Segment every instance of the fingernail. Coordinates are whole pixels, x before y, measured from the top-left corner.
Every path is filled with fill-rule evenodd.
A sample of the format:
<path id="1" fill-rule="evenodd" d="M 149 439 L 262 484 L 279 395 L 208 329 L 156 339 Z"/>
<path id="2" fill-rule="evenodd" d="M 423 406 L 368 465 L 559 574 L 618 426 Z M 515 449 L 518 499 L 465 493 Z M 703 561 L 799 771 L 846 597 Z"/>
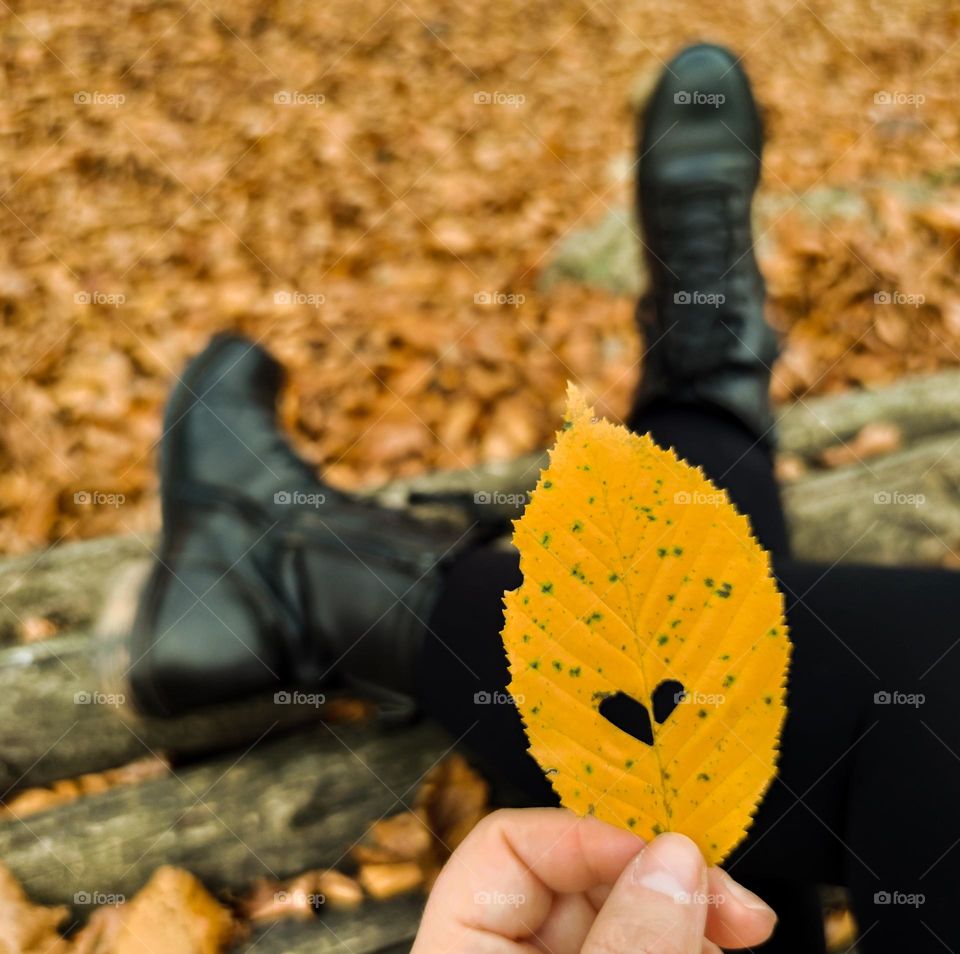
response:
<path id="1" fill-rule="evenodd" d="M 772 918 L 776 919 L 776 914 L 771 907 L 764 902 L 760 897 L 740 884 L 722 869 L 718 869 L 722 883 L 723 893 L 728 894 L 736 901 L 751 910 L 769 914 Z"/>
<path id="2" fill-rule="evenodd" d="M 693 842 L 685 836 L 673 833 L 667 833 L 656 838 L 638 855 L 633 864 L 632 879 L 635 884 L 667 896 L 678 903 L 690 903 L 695 892 L 702 891 L 705 877 L 704 864 L 699 850 Z"/>

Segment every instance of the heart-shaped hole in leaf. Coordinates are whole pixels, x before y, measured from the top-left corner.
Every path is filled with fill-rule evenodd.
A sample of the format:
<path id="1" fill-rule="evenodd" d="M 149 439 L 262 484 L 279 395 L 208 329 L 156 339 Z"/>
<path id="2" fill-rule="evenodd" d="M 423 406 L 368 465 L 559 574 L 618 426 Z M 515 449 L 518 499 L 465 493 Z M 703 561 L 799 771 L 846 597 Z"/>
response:
<path id="1" fill-rule="evenodd" d="M 660 683 L 655 689 L 652 695 L 653 710 L 654 718 L 658 724 L 663 724 L 684 697 L 685 689 L 682 683 L 674 679 L 668 679 Z"/>
<path id="2" fill-rule="evenodd" d="M 605 697 L 600 703 L 598 711 L 606 720 L 632 737 L 652 747 L 654 740 L 649 710 L 646 706 L 630 695 L 621 691 Z M 654 718 L 658 724 L 662 724 L 669 716 L 683 698 L 684 690 L 683 684 L 676 680 L 665 680 L 657 686 L 652 695 L 652 705 Z"/>
<path id="3" fill-rule="evenodd" d="M 599 706 L 599 712 L 608 722 L 637 740 L 652 747 L 654 739 L 648 708 L 631 696 L 622 692 L 618 692 L 603 699 Z"/>

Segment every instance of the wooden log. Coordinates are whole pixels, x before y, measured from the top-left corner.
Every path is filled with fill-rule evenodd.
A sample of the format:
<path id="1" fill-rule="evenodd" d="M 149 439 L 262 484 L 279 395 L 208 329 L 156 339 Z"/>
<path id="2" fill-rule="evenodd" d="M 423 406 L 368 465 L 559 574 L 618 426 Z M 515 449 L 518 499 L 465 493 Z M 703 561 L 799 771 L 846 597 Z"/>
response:
<path id="1" fill-rule="evenodd" d="M 424 900 L 418 893 L 388 901 L 368 901 L 355 911 L 322 911 L 317 919 L 306 921 L 287 920 L 271 923 L 258 928 L 251 937 L 237 948 L 235 954 L 341 954 L 345 951 L 351 954 L 408 954 L 418 927 Z"/>
<path id="2" fill-rule="evenodd" d="M 897 454 L 873 459 L 855 466 L 812 474 L 785 489 L 784 498 L 795 553 L 807 559 L 829 563 L 838 561 L 896 565 L 947 565 L 955 567 L 960 563 L 960 433 L 923 441 Z"/>
<path id="3" fill-rule="evenodd" d="M 255 743 L 243 750 L 183 769 L 170 776 L 119 787 L 26 818 L 0 822 L 0 857 L 38 903 L 71 905 L 77 914 L 90 913 L 74 899 L 101 894 L 132 896 L 161 864 L 179 865 L 196 874 L 213 892 L 246 886 L 261 877 L 282 879 L 311 868 L 342 866 L 349 850 L 377 820 L 408 809 L 421 779 L 450 747 L 450 739 L 435 725 L 425 723 L 390 733 L 315 727 L 280 740 Z"/>
<path id="4" fill-rule="evenodd" d="M 24 621 L 32 617 L 50 618 L 64 633 L 93 626 L 104 608 L 106 597 L 126 569 L 151 556 L 157 540 L 150 535 L 142 537 L 113 537 L 58 546 L 39 553 L 0 560 L 0 644 L 18 642 Z M 907 378 L 885 389 L 806 399 L 784 408 L 780 414 L 780 449 L 807 458 L 850 438 L 871 420 L 885 420 L 899 425 L 909 445 L 936 436 L 960 432 L 960 372 L 952 371 Z M 542 451 L 514 461 L 493 463 L 469 470 L 436 472 L 389 484 L 373 493 L 386 505 L 404 507 L 423 495 L 472 500 L 475 492 L 520 494 L 533 487 L 544 457 Z M 494 508 L 484 505 L 475 511 L 478 517 L 488 516 Z M 516 516 L 516 507 L 505 515 Z"/>
<path id="5" fill-rule="evenodd" d="M 98 655 L 106 650 L 95 636 L 85 632 L 0 651 L 0 799 L 15 790 L 107 768 L 158 752 L 192 756 L 245 744 L 267 732 L 274 735 L 292 727 L 321 720 L 323 709 L 310 703 L 276 702 L 273 695 L 209 709 L 171 720 L 139 718 L 130 713 L 120 690 L 103 684 Z"/>
<path id="6" fill-rule="evenodd" d="M 945 371 L 939 373 L 907 377 L 884 389 L 851 391 L 836 395 L 805 399 L 786 406 L 780 413 L 778 426 L 782 450 L 804 456 L 813 456 L 829 446 L 846 442 L 868 423 L 882 421 L 897 424 L 909 445 L 934 436 L 955 433 L 960 437 L 960 371 Z"/>
<path id="7" fill-rule="evenodd" d="M 115 536 L 55 546 L 39 552 L 0 560 L 0 644 L 18 642 L 26 620 L 38 617 L 49 619 L 62 633 L 88 628 L 101 613 L 107 595 L 120 573 L 136 561 L 150 558 L 156 541 L 153 537 Z"/>
<path id="8" fill-rule="evenodd" d="M 43 554 L 0 561 L 0 633 L 13 634 L 24 616 L 43 615 L 65 623 L 67 634 L 38 643 L 0 650 L 0 793 L 117 765 L 156 750 L 190 754 L 222 750 L 251 741 L 276 723 L 274 731 L 316 720 L 320 714 L 314 707 L 274 706 L 272 698 L 226 707 L 177 720 L 125 720 L 108 698 L 123 688 L 105 678 L 102 660 L 116 652 L 116 640 L 133 608 L 154 540 L 118 537 L 57 547 Z M 955 490 L 960 482 L 960 372 L 947 373 L 906 380 L 884 391 L 849 394 L 803 402 L 783 412 L 782 441 L 786 449 L 809 456 L 854 433 L 875 416 L 898 424 L 909 439 L 905 450 L 836 471 L 812 471 L 785 490 L 785 503 L 797 555 L 828 562 L 840 559 L 891 564 L 955 564 L 960 550 L 960 511 Z M 378 494 L 388 505 L 405 506 L 425 495 L 472 501 L 475 492 L 519 494 L 532 485 L 542 460 L 538 454 L 517 461 L 495 464 L 477 471 L 434 473 L 384 487 Z M 104 593 L 112 587 L 120 617 L 104 621 Z M 96 637 L 87 631 L 99 613 Z M 487 504 L 475 508 L 480 515 L 491 512 Z M 106 703 L 97 703 L 97 692 L 108 694 Z"/>

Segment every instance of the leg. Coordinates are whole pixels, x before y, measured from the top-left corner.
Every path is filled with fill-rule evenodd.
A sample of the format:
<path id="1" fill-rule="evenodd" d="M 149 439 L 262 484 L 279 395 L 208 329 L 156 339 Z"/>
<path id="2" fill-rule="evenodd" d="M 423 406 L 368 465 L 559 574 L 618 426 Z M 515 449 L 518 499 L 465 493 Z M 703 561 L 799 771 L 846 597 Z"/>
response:
<path id="1" fill-rule="evenodd" d="M 648 433 L 660 446 L 674 449 L 678 456 L 694 466 L 699 466 L 714 483 L 726 490 L 737 509 L 749 518 L 755 534 L 762 546 L 774 555 L 789 555 L 788 535 L 778 486 L 774 477 L 772 452 L 766 444 L 759 440 L 732 415 L 707 405 L 674 404 L 663 401 L 633 414 L 628 421 L 628 428 L 638 434 Z"/>
<path id="2" fill-rule="evenodd" d="M 756 536 L 770 552 L 786 556 L 789 544 L 769 447 L 774 422 L 769 403 L 769 372 L 778 351 L 775 336 L 764 320 L 764 284 L 755 259 L 749 210 L 759 174 L 763 132 L 748 80 L 731 54 L 715 47 L 697 46 L 680 53 L 663 74 L 640 123 L 640 171 L 637 191 L 639 220 L 643 223 L 652 289 L 637 311 L 648 344 L 643 374 L 629 426 L 636 431 L 649 431 L 658 443 L 675 447 L 680 456 L 702 467 L 718 486 L 725 487 L 739 510 L 750 517 Z M 763 948 L 768 954 L 824 951 L 821 909 L 815 885 L 753 883 L 751 887 L 762 896 L 778 897 L 781 919 L 772 941 Z M 715 94 L 716 108 L 693 102 L 692 89 Z"/>
<path id="3" fill-rule="evenodd" d="M 867 952 L 944 950 L 956 940 L 955 909 L 960 881 L 960 822 L 953 808 L 960 796 L 960 730 L 951 701 L 960 671 L 955 624 L 960 608 L 960 588 L 955 574 L 943 571 L 857 567 L 830 568 L 787 562 L 778 567 L 778 577 L 788 601 L 796 654 L 790 684 L 790 710 L 785 731 L 780 775 L 758 813 L 755 827 L 732 863 L 733 870 L 775 871 L 802 844 L 808 867 L 800 873 L 849 886 L 862 936 L 857 948 Z"/>
<path id="4" fill-rule="evenodd" d="M 638 433 L 649 433 L 660 446 L 672 447 L 681 458 L 702 469 L 713 482 L 727 491 L 738 510 L 749 517 L 755 534 L 763 546 L 775 555 L 789 555 L 788 535 L 778 487 L 774 476 L 772 455 L 767 443 L 758 440 L 734 415 L 709 405 L 675 404 L 663 400 L 643 408 L 629 419 L 629 428 Z M 761 949 L 771 954 L 795 952 L 806 954 L 825 951 L 821 902 L 816 882 L 785 879 L 782 865 L 758 878 L 748 869 L 738 875 L 745 884 L 775 907 L 780 919 L 774 937 Z"/>
<path id="5" fill-rule="evenodd" d="M 790 712 L 784 732 L 778 777 L 762 803 L 748 836 L 727 864 L 737 878 L 774 879 L 774 890 L 783 881 L 848 884 L 863 937 L 858 947 L 868 954 L 937 951 L 955 935 L 953 908 L 960 876 L 960 819 L 951 807 L 960 799 L 960 730 L 951 705 L 951 692 L 960 677 L 960 644 L 951 622 L 960 616 L 960 586 L 949 572 L 851 567 L 830 568 L 784 560 L 778 567 L 778 579 L 788 600 L 788 619 L 795 645 L 789 692 Z M 502 627 L 501 594 L 521 581 L 515 552 L 480 550 L 461 558 L 451 569 L 430 625 L 438 637 L 427 641 L 421 661 L 421 697 L 424 707 L 477 754 L 496 779 L 523 788 L 521 803 L 555 804 L 555 797 L 528 753 L 519 717 L 511 704 L 475 703 L 476 693 L 503 693 L 509 679 L 503 649 L 496 635 Z M 816 940 L 803 921 L 784 942 L 806 952 Z M 923 705 L 875 702 L 884 691 L 901 700 L 923 695 Z M 911 653 L 904 652 L 905 635 L 911 634 Z M 795 886 L 790 883 L 787 899 L 795 899 Z"/>

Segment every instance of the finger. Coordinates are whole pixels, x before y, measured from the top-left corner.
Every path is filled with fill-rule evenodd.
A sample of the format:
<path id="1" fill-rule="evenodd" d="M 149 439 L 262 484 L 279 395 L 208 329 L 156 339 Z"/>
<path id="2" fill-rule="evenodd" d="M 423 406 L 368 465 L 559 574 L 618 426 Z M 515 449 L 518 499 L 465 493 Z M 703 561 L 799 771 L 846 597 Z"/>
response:
<path id="1" fill-rule="evenodd" d="M 777 917 L 774 911 L 756 895 L 735 881 L 722 869 L 714 867 L 708 869 L 707 893 L 708 907 L 705 936 L 726 949 L 736 949 L 756 946 L 769 938 L 777 922 Z M 601 884 L 589 890 L 586 895 L 595 910 L 599 911 L 612 889 L 612 885 Z"/>
<path id="2" fill-rule="evenodd" d="M 586 896 L 596 912 L 599 912 L 613 888 L 613 884 L 600 884 L 590 889 L 586 892 Z"/>
<path id="3" fill-rule="evenodd" d="M 704 939 L 701 949 L 700 954 L 723 954 L 720 947 L 711 941 Z"/>
<path id="4" fill-rule="evenodd" d="M 687 836 L 669 833 L 658 837 L 627 865 L 599 913 L 582 949 L 583 954 L 632 954 L 638 950 L 654 954 L 669 951 L 673 954 L 701 954 L 707 915 L 706 891 L 707 883 L 706 867 L 699 849 Z"/>
<path id="5" fill-rule="evenodd" d="M 707 913 L 706 936 L 722 948 L 733 949 L 752 947 L 765 941 L 772 933 L 777 921 L 776 913 L 756 895 L 741 885 L 722 869 L 714 867 L 709 869 L 707 891 L 709 904 Z"/>
<path id="6" fill-rule="evenodd" d="M 635 835 L 591 818 L 579 818 L 563 809 L 499 810 L 482 821 L 452 855 L 432 890 L 421 924 L 420 935 L 444 944 L 480 931 L 511 938 L 530 937 L 541 928 L 549 913 L 555 893 L 581 893 L 598 884 L 613 883 L 644 842 Z M 422 950 L 436 950 L 426 945 Z"/>
<path id="7" fill-rule="evenodd" d="M 596 912 L 584 894 L 556 894 L 547 919 L 531 940 L 532 945 L 546 954 L 580 954 L 582 946 L 596 916 Z"/>

